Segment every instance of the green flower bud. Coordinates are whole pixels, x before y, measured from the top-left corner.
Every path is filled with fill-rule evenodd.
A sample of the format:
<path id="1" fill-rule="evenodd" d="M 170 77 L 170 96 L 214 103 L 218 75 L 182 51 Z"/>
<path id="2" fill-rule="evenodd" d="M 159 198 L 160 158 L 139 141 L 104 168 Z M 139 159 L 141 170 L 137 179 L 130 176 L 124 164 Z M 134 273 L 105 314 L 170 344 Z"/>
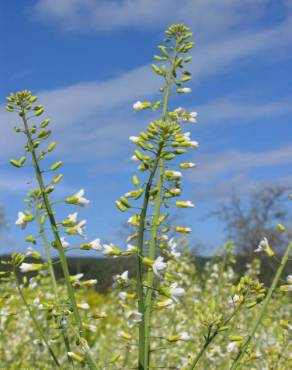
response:
<path id="1" fill-rule="evenodd" d="M 34 236 L 32 235 L 28 235 L 30 236 L 26 236 L 25 239 L 26 242 L 30 242 L 34 244 L 36 244 L 36 240 Z"/>
<path id="2" fill-rule="evenodd" d="M 238 342 L 243 340 L 245 338 L 242 336 L 229 336 L 230 341 Z"/>
<path id="3" fill-rule="evenodd" d="M 84 361 L 83 357 L 79 355 L 74 352 L 67 352 L 68 357 L 71 358 L 71 359 L 81 363 Z"/>
<path id="4" fill-rule="evenodd" d="M 252 301 L 254 302 L 250 302 L 246 304 L 246 308 L 252 308 L 257 305 L 257 301 Z"/>
<path id="5" fill-rule="evenodd" d="M 37 100 L 37 96 L 32 96 L 29 98 L 29 102 L 32 103 L 36 102 Z"/>
<path id="6" fill-rule="evenodd" d="M 5 107 L 7 111 L 8 110 L 9 112 L 13 112 L 14 111 L 14 107 L 11 105 L 7 104 Z"/>
<path id="7" fill-rule="evenodd" d="M 46 187 L 45 192 L 48 194 L 54 191 L 54 186 L 52 185 L 48 185 L 50 186 Z"/>
<path id="8" fill-rule="evenodd" d="M 278 228 L 281 232 L 285 232 L 286 230 L 285 226 L 284 225 L 279 223 L 277 226 L 278 226 Z"/>
<path id="9" fill-rule="evenodd" d="M 286 330 L 290 329 L 289 328 L 289 322 L 286 320 L 280 320 L 280 324 L 279 322 L 280 327 L 281 327 Z"/>
<path id="10" fill-rule="evenodd" d="M 181 148 L 177 149 L 175 149 L 174 152 L 176 154 L 183 154 L 187 151 L 185 149 Z"/>
<path id="11" fill-rule="evenodd" d="M 175 158 L 175 154 L 173 153 L 166 153 L 168 154 L 164 155 L 164 158 L 167 160 L 173 160 L 171 159 Z"/>

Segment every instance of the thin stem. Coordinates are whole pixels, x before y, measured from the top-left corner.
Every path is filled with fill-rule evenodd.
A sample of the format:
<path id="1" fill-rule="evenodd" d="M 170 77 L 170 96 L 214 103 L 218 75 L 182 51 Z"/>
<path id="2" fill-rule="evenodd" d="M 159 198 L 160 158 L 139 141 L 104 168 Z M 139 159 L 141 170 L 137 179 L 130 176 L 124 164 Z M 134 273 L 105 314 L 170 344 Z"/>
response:
<path id="1" fill-rule="evenodd" d="M 242 344 L 240 349 L 234 361 L 230 370 L 235 370 L 240 366 L 240 362 L 245 353 L 248 346 L 255 334 L 263 318 L 271 299 L 273 293 L 280 279 L 288 260 L 290 254 L 292 250 L 292 240 L 288 246 L 281 260 L 281 262 L 273 280 L 272 284 L 269 289 L 265 299 L 257 317 L 253 321 L 250 333 Z"/>
<path id="2" fill-rule="evenodd" d="M 210 328 L 206 339 L 206 340 L 203 346 L 189 367 L 188 370 L 193 370 L 196 366 L 203 355 L 209 346 L 215 338 L 216 338 L 220 331 L 220 328 L 217 328 L 211 336 L 210 334 Z M 228 319 L 225 320 L 221 325 L 221 327 L 225 326 L 234 318 L 241 308 L 244 302 L 243 300 L 233 312 Z"/>
<path id="3" fill-rule="evenodd" d="M 57 283 L 53 266 L 52 258 L 49 247 L 49 243 L 45 232 L 43 223 L 41 221 L 39 206 L 40 204 L 38 200 L 36 202 L 36 216 L 38 221 L 39 227 L 39 232 L 43 242 L 45 251 L 47 258 L 47 262 L 50 275 L 54 293 L 56 306 L 59 307 L 60 305 L 60 301 L 58 293 Z M 69 340 L 67 336 L 66 331 L 63 327 L 62 330 L 62 335 L 63 339 L 66 349 L 67 353 L 71 352 L 71 348 Z M 74 369 L 74 363 L 73 361 L 70 357 L 69 360 L 73 369 Z"/>
<path id="4" fill-rule="evenodd" d="M 48 349 L 49 352 L 55 363 L 58 368 L 62 368 L 53 350 L 45 336 L 39 324 L 26 300 L 26 299 L 23 293 L 17 278 L 15 267 L 15 265 L 13 268 L 15 280 L 17 288 L 17 290 L 29 314 L 31 319 L 33 322 L 41 338 L 45 344 Z"/>
<path id="5" fill-rule="evenodd" d="M 156 253 L 157 235 L 159 228 L 159 220 L 163 197 L 164 164 L 164 159 L 160 156 L 161 152 L 157 154 L 158 162 L 158 180 L 156 185 L 158 189 L 154 208 L 153 219 L 149 247 L 149 258 L 154 261 Z M 153 270 L 149 268 L 147 275 L 147 284 L 149 287 L 146 292 L 145 305 L 144 330 L 145 338 L 144 359 L 145 357 L 145 369 L 149 369 L 150 361 L 150 335 L 151 327 L 152 305 L 153 294 L 154 276 Z M 175 66 L 177 55 L 177 41 L 176 43 L 176 48 L 171 61 L 171 66 L 167 76 L 163 105 L 162 116 L 162 121 L 166 121 L 168 112 L 169 96 L 172 83 L 172 78 Z M 160 145 L 162 151 L 165 144 L 165 138 L 162 138 Z"/>
<path id="6" fill-rule="evenodd" d="M 23 107 L 22 112 L 22 119 L 24 124 L 25 130 L 26 135 L 28 140 L 28 146 L 32 156 L 35 171 L 37 180 L 40 188 L 41 193 L 48 216 L 56 244 L 59 255 L 67 289 L 69 299 L 71 304 L 76 325 L 78 326 L 80 339 L 79 337 L 78 340 L 79 342 L 82 337 L 84 345 L 83 347 L 85 350 L 85 360 L 91 370 L 98 370 L 89 349 L 85 342 L 84 333 L 82 322 L 78 309 L 73 288 L 71 283 L 68 265 L 63 247 L 60 238 L 57 225 L 51 205 L 44 183 L 32 139 L 25 114 L 25 111 Z"/>

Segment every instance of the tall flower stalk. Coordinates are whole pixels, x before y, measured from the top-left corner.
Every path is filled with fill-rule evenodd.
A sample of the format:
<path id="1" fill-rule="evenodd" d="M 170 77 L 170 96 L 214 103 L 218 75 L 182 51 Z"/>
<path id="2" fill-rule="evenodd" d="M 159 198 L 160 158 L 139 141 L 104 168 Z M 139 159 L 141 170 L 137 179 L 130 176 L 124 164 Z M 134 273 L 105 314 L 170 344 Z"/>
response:
<path id="1" fill-rule="evenodd" d="M 173 111 L 169 111 L 169 103 L 172 87 L 176 85 L 176 93 L 183 94 L 191 92 L 190 88 L 183 85 L 191 80 L 191 73 L 186 69 L 186 65 L 192 58 L 186 55 L 193 45 L 189 38 L 193 35 L 185 25 L 173 25 L 165 32 L 167 37 L 165 44 L 157 46 L 163 55 L 154 55 L 155 60 L 164 63 L 160 66 L 152 64 L 153 71 L 164 79 L 164 85 L 160 90 L 163 95 L 162 99 L 154 103 L 137 101 L 133 107 L 135 111 L 140 111 L 150 108 L 156 112 L 161 106 L 161 114 L 160 119 L 151 121 L 146 131 L 129 138 L 140 148 L 134 151 L 133 160 L 140 162 L 138 169 L 142 172 L 149 172 L 145 185 L 141 187 L 137 176 L 133 177 L 134 185 L 140 189 L 128 192 L 116 202 L 117 207 L 123 212 L 132 207 L 129 198 L 138 199 L 143 195 L 141 212 L 129 218 L 130 224 L 137 228 L 137 232 L 129 237 L 128 241 L 136 240 L 136 245 L 128 245 L 128 254 L 137 253 L 137 273 L 136 290 L 138 302 L 139 326 L 139 335 L 138 368 L 145 370 L 150 368 L 151 319 L 156 305 L 153 298 L 160 298 L 160 304 L 163 308 L 167 296 L 168 306 L 176 301 L 171 294 L 175 291 L 182 295 L 183 289 L 170 284 L 177 284 L 165 278 L 168 260 L 174 260 L 179 257 L 179 253 L 175 251 L 176 243 L 166 234 L 174 230 L 181 233 L 189 233 L 190 229 L 183 226 L 173 227 L 166 227 L 164 223 L 168 216 L 166 209 L 170 207 L 172 198 L 179 196 L 181 192 L 181 172 L 168 169 L 171 161 L 185 152 L 187 148 L 198 148 L 198 142 L 190 140 L 190 133 L 182 133 L 182 123 L 195 123 L 197 114 L 193 112 L 187 112 L 184 108 L 179 108 Z M 183 208 L 190 208 L 194 205 L 189 201 L 176 201 L 175 206 Z M 181 163 L 180 168 L 193 168 L 194 163 Z M 116 255 L 126 254 L 117 251 Z"/>
<path id="2" fill-rule="evenodd" d="M 44 120 L 38 126 L 29 124 L 29 120 L 35 117 L 39 117 L 44 111 L 43 105 L 36 105 L 37 97 L 32 95 L 30 91 L 23 91 L 15 94 L 11 94 L 7 99 L 9 103 L 6 107 L 8 111 L 16 111 L 21 118 L 23 126 L 22 128 L 15 127 L 17 133 L 22 132 L 26 138 L 26 152 L 30 153 L 33 166 L 38 185 L 38 189 L 43 203 L 43 208 L 46 212 L 54 239 L 54 244 L 58 252 L 59 257 L 63 272 L 69 300 L 73 314 L 75 323 L 78 329 L 77 334 L 77 340 L 84 355 L 84 360 L 91 370 L 97 369 L 95 363 L 84 335 L 84 330 L 82 320 L 78 308 L 72 284 L 71 285 L 69 270 L 67 261 L 59 232 L 58 224 L 57 224 L 49 195 L 54 190 L 55 186 L 62 178 L 61 174 L 55 177 L 50 184 L 46 186 L 43 176 L 43 172 L 40 167 L 40 162 L 47 154 L 53 150 L 56 144 L 53 142 L 49 145 L 46 151 L 42 150 L 38 150 L 41 142 L 49 138 L 51 134 L 51 130 L 46 129 L 50 122 L 49 118 Z M 20 212 L 17 222 L 20 226 L 25 227 L 27 223 L 32 221 L 35 218 L 29 213 L 24 213 Z M 9 161 L 16 167 L 22 167 L 26 161 L 26 156 L 22 156 L 19 161 L 15 160 Z M 76 193 L 75 197 L 67 198 L 66 203 L 78 204 L 78 197 Z M 62 161 L 58 161 L 49 168 L 53 172 L 62 165 Z M 31 112 L 34 113 L 28 117 Z"/>

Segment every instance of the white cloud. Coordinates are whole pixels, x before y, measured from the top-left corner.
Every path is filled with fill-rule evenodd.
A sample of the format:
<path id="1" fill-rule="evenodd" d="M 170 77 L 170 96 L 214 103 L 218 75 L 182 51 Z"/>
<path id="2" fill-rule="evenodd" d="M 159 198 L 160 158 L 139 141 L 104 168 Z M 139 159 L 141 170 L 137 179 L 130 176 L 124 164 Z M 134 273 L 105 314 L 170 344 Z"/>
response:
<path id="1" fill-rule="evenodd" d="M 259 103 L 251 102 L 242 98 L 242 101 L 237 100 L 230 98 L 223 98 L 212 101 L 200 106 L 196 107 L 196 109 L 200 114 L 200 121 L 204 122 L 204 125 L 215 124 L 228 124 L 232 123 L 237 124 L 240 122 L 249 122 L 261 118 L 269 118 L 277 116 L 278 117 L 287 114 L 292 113 L 292 97 L 281 100 Z"/>
<path id="2" fill-rule="evenodd" d="M 206 155 L 201 155 L 196 158 L 198 166 L 189 177 L 194 183 L 206 183 L 212 181 L 212 182 L 219 178 L 225 178 L 233 174 L 239 174 L 246 173 L 254 169 L 292 164 L 292 144 L 281 148 L 260 152 L 249 152 L 243 153 L 237 150 L 230 150 L 220 153 L 214 153 Z"/>
<path id="3" fill-rule="evenodd" d="M 121 0 L 117 1 L 111 0 L 39 0 L 34 9 L 35 14 L 38 19 L 54 21 L 64 29 L 68 31 L 83 31 L 87 30 L 104 31 L 108 31 L 124 29 L 130 29 L 159 28 L 168 24 L 184 22 L 195 28 L 196 33 L 204 35 L 216 34 L 231 29 L 239 24 L 246 24 L 258 18 L 264 12 L 266 5 L 265 0 L 183 0 L 179 2 L 176 0 Z"/>
<path id="4" fill-rule="evenodd" d="M 138 123 L 145 114 L 140 115 L 132 113 L 131 108 L 133 102 L 138 99 L 155 98 L 161 82 L 152 72 L 149 66 L 145 65 L 123 73 L 115 78 L 105 81 L 96 81 L 89 83 L 81 83 L 49 91 L 43 90 L 38 93 L 41 103 L 47 107 L 46 112 L 52 119 L 56 136 L 61 138 L 58 144 L 59 149 L 69 155 L 69 159 L 75 160 L 79 157 L 95 159 L 111 153 L 121 153 L 129 135 L 139 131 Z M 288 18 L 281 23 L 270 28 L 240 33 L 231 33 L 221 40 L 210 41 L 196 47 L 193 52 L 194 61 L 190 66 L 194 75 L 194 85 L 214 75 L 224 73 L 244 58 L 263 57 L 277 53 L 278 50 L 291 47 L 292 26 L 291 19 Z M 283 114 L 283 110 L 290 113 L 290 107 L 288 101 L 265 102 L 260 104 L 235 101 L 224 98 L 211 102 L 207 102 L 198 109 L 201 122 L 207 125 L 210 121 L 230 119 L 234 119 L 240 116 L 244 119 L 243 114 L 244 109 L 249 110 L 254 118 Z M 1 111 L 0 116 L 0 137 L 1 155 L 5 157 L 18 155 L 23 142 L 20 136 L 16 136 L 12 129 L 13 123 L 17 123 L 18 118 L 14 115 Z M 70 8 L 81 4 L 77 0 L 68 2 L 61 0 L 55 11 L 61 11 L 67 14 Z M 224 1 L 225 6 L 231 6 L 229 1 Z M 51 4 L 55 1 L 47 3 L 43 1 L 38 4 Z M 83 147 L 81 151 L 71 149 Z M 85 1 L 89 5 L 95 1 Z M 241 7 L 236 1 L 236 7 Z"/>

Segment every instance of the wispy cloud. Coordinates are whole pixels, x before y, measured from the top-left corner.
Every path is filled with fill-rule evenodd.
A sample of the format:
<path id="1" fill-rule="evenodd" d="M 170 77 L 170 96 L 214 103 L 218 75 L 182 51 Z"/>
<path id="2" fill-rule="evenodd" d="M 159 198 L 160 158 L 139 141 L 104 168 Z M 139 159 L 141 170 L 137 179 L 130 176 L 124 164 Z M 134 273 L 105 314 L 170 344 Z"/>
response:
<path id="1" fill-rule="evenodd" d="M 221 124 L 221 125 L 233 123 L 234 124 L 242 123 L 242 122 L 246 123 L 256 120 L 254 119 L 277 117 L 292 113 L 292 96 L 278 101 L 256 102 L 252 102 L 248 99 L 241 98 L 241 100 L 227 97 L 224 97 L 207 103 L 203 105 L 196 107 L 196 109 L 200 114 L 200 120 L 208 125 L 211 124 Z"/>
<path id="2" fill-rule="evenodd" d="M 208 34 L 214 34 L 225 31 L 241 24 L 243 25 L 256 19 L 263 13 L 266 5 L 265 0 L 219 0 L 183 0 L 178 3 L 177 0 L 122 0 L 118 1 L 110 0 L 39 0 L 34 8 L 34 12 L 37 17 L 45 21 L 53 21 L 67 31 L 79 31 L 83 32 L 87 30 L 96 31 L 110 31 L 124 29 L 156 29 L 170 23 L 174 23 L 185 22 L 191 26 L 195 26 L 196 32 L 206 36 L 206 29 L 208 29 Z"/>
<path id="3" fill-rule="evenodd" d="M 197 161 L 199 165 L 197 169 L 193 171 L 189 178 L 196 183 L 206 183 L 221 178 L 226 178 L 225 176 L 232 174 L 242 174 L 254 170 L 254 169 L 292 164 L 292 145 L 291 145 L 267 151 L 257 152 L 241 152 L 237 150 L 229 150 L 224 152 L 198 156 Z"/>
<path id="4" fill-rule="evenodd" d="M 97 81 L 89 83 L 81 83 L 70 86 L 49 91 L 40 91 L 38 94 L 42 103 L 47 106 L 47 111 L 55 123 L 56 132 L 62 136 L 62 150 L 69 152 L 71 147 L 80 145 L 84 148 L 91 148 L 98 143 L 103 149 L 110 148 L 119 148 L 122 139 L 120 135 L 127 135 L 130 131 L 130 126 L 133 122 L 134 116 L 130 114 L 131 102 L 141 98 L 151 98 L 157 93 L 159 86 L 159 80 L 153 75 L 148 64 L 123 73 L 115 78 L 107 81 Z M 220 41 L 211 42 L 202 47 L 196 47 L 193 53 L 194 61 L 191 66 L 194 76 L 195 86 L 201 81 L 213 75 L 223 73 L 242 59 L 249 57 L 262 56 L 273 53 L 284 46 L 291 47 L 292 24 L 291 19 L 288 18 L 281 23 L 270 28 L 248 33 L 235 33 Z M 202 106 L 202 116 L 214 121 L 216 108 L 221 109 L 221 119 L 232 118 L 239 114 L 242 108 L 251 108 L 254 116 L 260 116 L 282 114 L 282 109 L 290 111 L 287 101 L 262 103 L 258 105 L 254 104 L 243 104 L 239 102 L 229 101 L 224 98 Z M 20 141 L 11 130 L 11 122 L 15 122 L 16 117 L 0 112 L 0 142 L 2 155 L 12 155 L 20 145 Z"/>

